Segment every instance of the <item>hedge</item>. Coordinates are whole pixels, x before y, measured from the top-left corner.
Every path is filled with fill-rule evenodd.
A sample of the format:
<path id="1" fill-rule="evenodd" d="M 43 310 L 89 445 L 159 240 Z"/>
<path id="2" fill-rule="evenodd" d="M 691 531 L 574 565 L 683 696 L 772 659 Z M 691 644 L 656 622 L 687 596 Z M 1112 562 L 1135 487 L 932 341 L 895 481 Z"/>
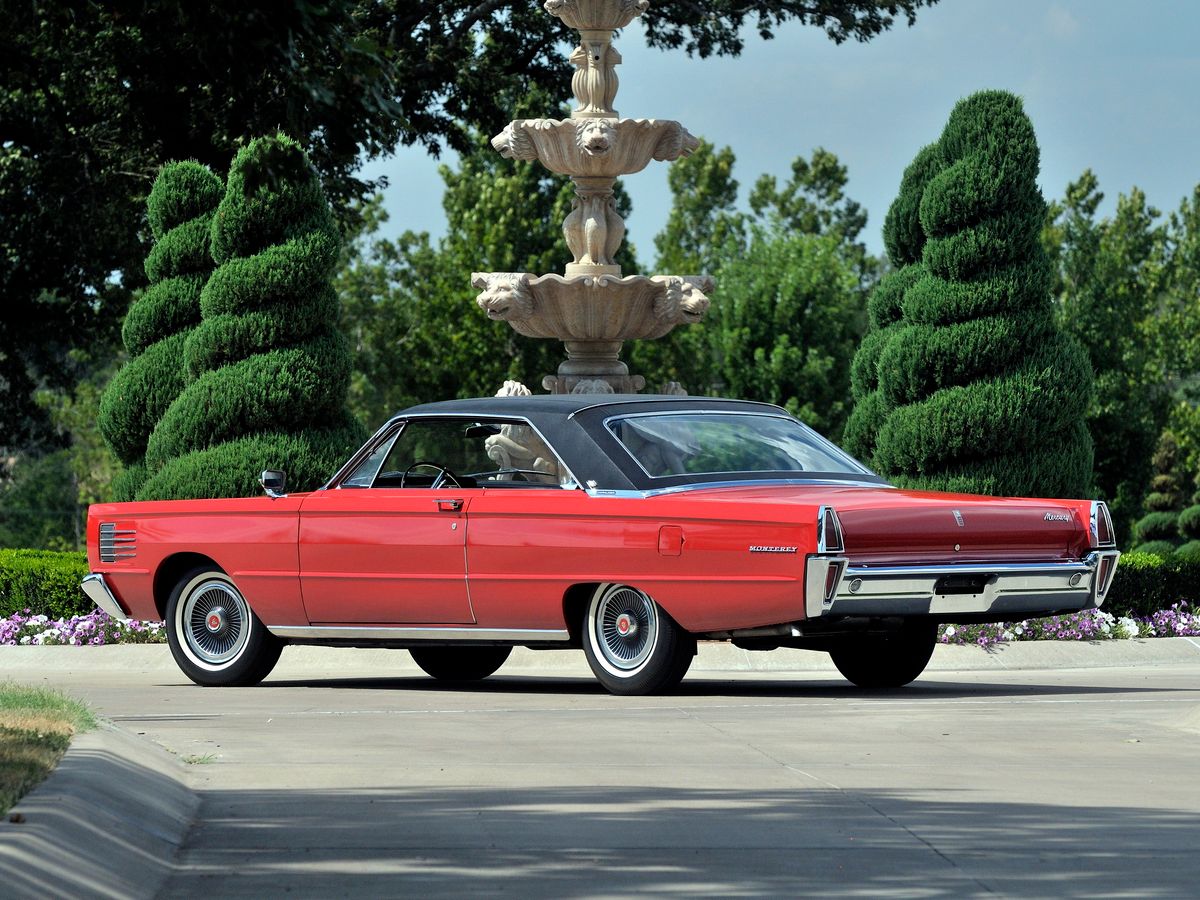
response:
<path id="1" fill-rule="evenodd" d="M 29 609 L 35 614 L 43 614 L 53 618 L 67 618 L 88 613 L 96 607 L 81 590 L 80 583 L 89 571 L 85 553 L 8 549 L 0 551 L 0 617 L 9 617 Z"/>
<path id="2" fill-rule="evenodd" d="M 1120 616 L 1148 616 L 1161 609 L 1166 609 L 1181 601 L 1187 602 L 1194 609 L 1200 602 L 1200 559 L 1186 559 L 1177 554 L 1165 555 L 1131 552 L 1123 556 L 1103 607 L 1104 611 Z"/>

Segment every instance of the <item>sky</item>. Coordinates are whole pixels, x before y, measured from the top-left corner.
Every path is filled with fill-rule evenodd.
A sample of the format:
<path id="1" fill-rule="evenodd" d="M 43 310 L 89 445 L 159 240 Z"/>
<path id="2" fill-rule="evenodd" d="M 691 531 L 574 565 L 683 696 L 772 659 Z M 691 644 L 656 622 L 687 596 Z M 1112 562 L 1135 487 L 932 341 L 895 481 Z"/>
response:
<path id="1" fill-rule="evenodd" d="M 1042 161 L 1039 181 L 1047 200 L 1061 197 L 1067 184 L 1090 166 L 1107 198 L 1099 212 L 1111 212 L 1117 195 L 1139 186 L 1158 209 L 1170 212 L 1200 181 L 1200 0 L 944 0 L 920 12 L 913 28 L 900 23 L 870 42 L 836 45 L 818 28 L 788 24 L 769 42 L 749 32 L 740 58 L 689 59 L 682 51 L 649 50 L 636 20 L 615 41 L 623 57 L 615 107 L 623 118 L 677 119 L 695 135 L 734 150 L 743 209 L 751 185 L 764 172 L 786 181 L 792 159 L 819 146 L 835 153 L 848 170 L 847 195 L 867 208 L 869 221 L 861 237 L 872 252 L 882 253 L 881 226 L 905 168 L 918 150 L 938 137 L 956 101 L 980 89 L 1002 88 L 1021 96 L 1038 135 Z M 392 218 L 383 231 L 388 237 L 409 229 L 441 236 L 446 230 L 436 161 L 414 147 L 365 165 L 363 175 L 390 179 L 384 202 Z M 666 163 L 653 163 L 644 171 L 623 179 L 634 205 L 627 232 L 645 266 L 653 261 L 653 236 L 664 226 L 670 207 Z M 563 101 L 570 99 L 570 84 L 563 82 Z"/>

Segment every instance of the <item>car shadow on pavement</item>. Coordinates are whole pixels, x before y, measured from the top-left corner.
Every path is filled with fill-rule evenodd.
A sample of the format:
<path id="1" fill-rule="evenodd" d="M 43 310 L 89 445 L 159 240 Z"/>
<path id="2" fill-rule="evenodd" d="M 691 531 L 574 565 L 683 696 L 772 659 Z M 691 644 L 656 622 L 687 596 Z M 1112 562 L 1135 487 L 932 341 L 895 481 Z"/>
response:
<path id="1" fill-rule="evenodd" d="M 919 680 L 903 688 L 884 690 L 860 689 L 845 681 L 785 679 L 773 677 L 726 679 L 697 676 L 688 678 L 669 694 L 655 696 L 660 700 L 671 697 L 814 698 L 863 699 L 867 698 L 936 701 L 971 698 L 1103 696 L 1125 694 L 1175 693 L 1180 689 L 1124 685 L 1035 684 L 994 683 L 978 680 L 956 682 Z M 468 682 L 439 681 L 422 675 L 366 678 L 340 677 L 303 679 L 269 679 L 255 689 L 296 688 L 391 691 L 436 694 L 547 695 L 582 695 L 611 696 L 600 684 L 589 677 L 500 675 L 485 680 Z"/>

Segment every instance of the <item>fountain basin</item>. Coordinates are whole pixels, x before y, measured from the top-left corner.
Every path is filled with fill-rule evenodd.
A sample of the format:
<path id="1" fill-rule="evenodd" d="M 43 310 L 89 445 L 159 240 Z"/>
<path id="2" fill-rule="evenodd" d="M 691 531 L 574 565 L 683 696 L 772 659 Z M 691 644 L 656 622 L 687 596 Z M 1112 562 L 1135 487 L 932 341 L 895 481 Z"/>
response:
<path id="1" fill-rule="evenodd" d="M 539 161 L 554 173 L 578 177 L 600 177 L 613 178 L 641 171 L 651 160 L 670 161 L 691 155 L 699 141 L 677 121 L 648 119 L 581 118 L 562 120 L 540 119 L 514 120 L 498 135 L 491 140 L 491 145 L 505 158 Z"/>
<path id="2" fill-rule="evenodd" d="M 507 321 L 516 332 L 529 337 L 577 341 L 621 342 L 625 340 L 658 338 L 665 335 L 678 325 L 702 321 L 710 304 L 707 294 L 715 288 L 710 276 L 655 276 L 579 275 L 567 277 L 555 274 L 536 276 L 525 273 L 472 273 L 472 284 L 481 290 L 476 303 L 494 320 Z"/>

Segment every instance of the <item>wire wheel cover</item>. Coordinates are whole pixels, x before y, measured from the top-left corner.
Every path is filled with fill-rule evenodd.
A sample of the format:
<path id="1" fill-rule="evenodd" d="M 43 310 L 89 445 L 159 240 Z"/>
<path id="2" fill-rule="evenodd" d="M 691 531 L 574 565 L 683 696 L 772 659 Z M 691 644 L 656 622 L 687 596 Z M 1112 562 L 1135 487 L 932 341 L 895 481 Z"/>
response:
<path id="1" fill-rule="evenodd" d="M 189 649 L 201 662 L 211 665 L 219 665 L 236 658 L 244 648 L 249 634 L 249 610 L 242 596 L 228 583 L 218 580 L 201 582 L 188 596 L 181 614 L 180 629 Z"/>
<path id="2" fill-rule="evenodd" d="M 607 589 L 595 606 L 593 621 L 597 648 L 607 662 L 615 668 L 628 671 L 639 668 L 650 655 L 656 644 L 658 629 L 657 610 L 652 600 L 642 592 L 626 586 L 616 585 Z"/>

